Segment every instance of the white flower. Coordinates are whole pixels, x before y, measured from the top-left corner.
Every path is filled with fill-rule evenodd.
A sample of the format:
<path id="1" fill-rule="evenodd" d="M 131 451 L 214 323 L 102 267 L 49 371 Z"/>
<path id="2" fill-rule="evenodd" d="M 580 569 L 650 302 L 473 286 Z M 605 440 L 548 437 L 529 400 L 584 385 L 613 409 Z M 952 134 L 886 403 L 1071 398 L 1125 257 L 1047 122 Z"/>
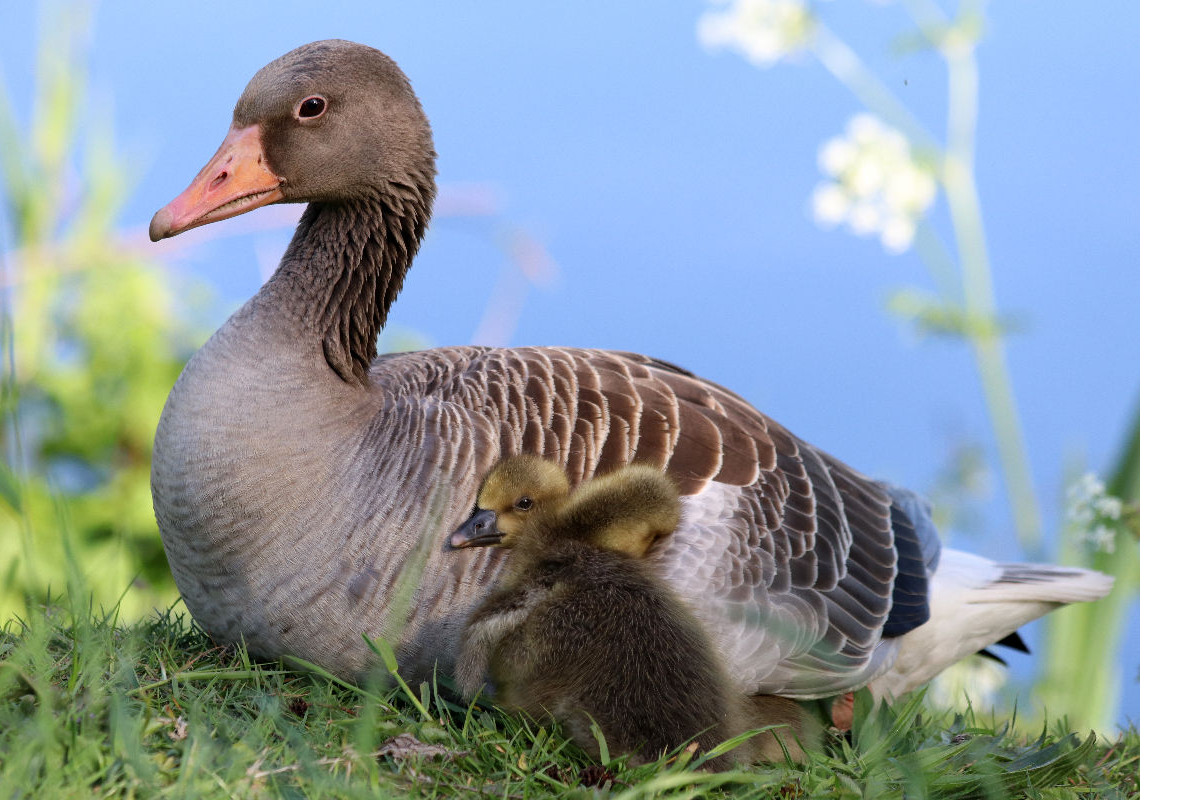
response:
<path id="1" fill-rule="evenodd" d="M 846 133 L 854 143 L 863 146 L 869 145 L 880 139 L 885 130 L 885 125 L 874 115 L 863 111 L 851 117 L 846 126 Z"/>
<path id="2" fill-rule="evenodd" d="M 832 227 L 846 220 L 850 207 L 850 198 L 840 184 L 829 182 L 824 182 L 815 189 L 812 197 L 814 217 L 818 223 L 825 227 Z"/>
<path id="3" fill-rule="evenodd" d="M 888 252 L 895 254 L 901 253 L 909 249 L 915 237 L 916 226 L 913 220 L 907 217 L 895 216 L 887 219 L 884 223 L 880 232 L 881 243 Z"/>
<path id="4" fill-rule="evenodd" d="M 824 181 L 813 191 L 813 214 L 819 223 L 827 227 L 845 221 L 857 235 L 878 234 L 887 252 L 898 254 L 910 248 L 915 237 L 917 224 L 935 199 L 937 187 L 933 174 L 914 160 L 907 140 L 899 131 L 885 124 L 871 113 L 855 114 L 847 123 L 845 134 L 826 141 L 818 151 L 818 166 L 834 180 Z"/>
<path id="5" fill-rule="evenodd" d="M 895 169 L 888 177 L 883 189 L 885 205 L 891 208 L 902 210 L 906 215 L 920 215 L 932 202 L 936 194 L 936 184 L 930 173 L 917 167 L 910 162 Z"/>
<path id="6" fill-rule="evenodd" d="M 814 21 L 805 2 L 798 0 L 734 0 L 725 10 L 705 12 L 697 22 L 697 37 L 701 44 L 708 50 L 730 49 L 740 53 L 751 63 L 761 68 L 771 66 L 790 53 L 804 48 L 812 32 Z"/>
<path id="7" fill-rule="evenodd" d="M 1092 472 L 1084 474 L 1066 490 L 1066 520 L 1068 528 L 1074 532 L 1077 541 L 1093 549 L 1109 553 L 1114 552 L 1117 529 L 1122 525 L 1123 504 L 1120 499 L 1107 494 L 1104 483 Z"/>
<path id="8" fill-rule="evenodd" d="M 843 172 L 841 177 L 848 185 L 852 193 L 861 197 L 868 197 L 878 194 L 884 187 L 886 164 L 882 162 L 878 154 L 869 149 L 865 149 L 860 152 L 859 161 L 851 168 Z"/>
<path id="9" fill-rule="evenodd" d="M 848 220 L 851 229 L 856 235 L 864 236 L 881 231 L 883 224 L 883 214 L 877 205 L 867 202 L 858 202 L 851 207 Z"/>
<path id="10" fill-rule="evenodd" d="M 1111 553 L 1115 552 L 1116 537 L 1116 529 L 1105 525 L 1098 525 L 1087 532 L 1084 541 L 1093 545 L 1096 549 L 1107 553 Z"/>
<path id="11" fill-rule="evenodd" d="M 831 175 L 839 175 L 850 167 L 855 157 L 856 149 L 850 142 L 840 138 L 834 138 L 826 142 L 821 148 L 818 154 L 818 164 L 822 170 Z"/>

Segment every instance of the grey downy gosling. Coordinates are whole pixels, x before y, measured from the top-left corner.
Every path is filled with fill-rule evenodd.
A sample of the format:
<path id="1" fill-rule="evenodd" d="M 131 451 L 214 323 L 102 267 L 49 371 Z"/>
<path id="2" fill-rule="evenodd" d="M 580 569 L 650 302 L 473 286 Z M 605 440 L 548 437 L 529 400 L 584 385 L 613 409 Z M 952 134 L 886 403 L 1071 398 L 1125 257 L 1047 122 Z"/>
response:
<path id="1" fill-rule="evenodd" d="M 646 466 L 629 466 L 584 482 L 571 494 L 567 474 L 557 464 L 529 455 L 500 461 L 482 481 L 475 514 L 450 536 L 454 548 L 497 546 L 513 550 L 496 587 L 466 623 L 455 678 L 465 695 L 478 693 L 490 673 L 500 705 L 520 708 L 538 718 L 557 718 L 572 739 L 598 758 L 599 751 L 590 727 L 595 720 L 612 751 L 650 760 L 693 739 L 703 751 L 751 727 L 788 724 L 793 730 L 761 734 L 733 753 L 706 762 L 719 770 L 739 761 L 781 759 L 781 744 L 795 761 L 804 759 L 796 737 L 808 748 L 820 746 L 824 736 L 824 721 L 811 709 L 781 697 L 742 697 L 733 688 L 709 639 L 691 613 L 644 560 L 653 543 L 673 532 L 679 521 L 679 493 L 663 472 Z"/>
<path id="2" fill-rule="evenodd" d="M 557 718 L 570 738 L 598 759 L 600 750 L 591 729 L 594 720 L 612 753 L 633 753 L 636 761 L 651 760 L 692 740 L 705 752 L 738 732 L 737 699 L 708 640 L 687 610 L 641 560 L 652 543 L 673 531 L 679 522 L 679 492 L 661 470 L 633 465 L 587 481 L 571 494 L 566 473 L 554 463 L 527 455 L 500 461 L 483 480 L 476 513 L 450 536 L 452 547 L 501 546 L 512 551 L 494 590 L 468 619 L 454 675 L 465 696 L 477 693 L 490 674 L 501 706 L 519 708 L 537 719 Z M 719 770 L 733 765 L 727 754 L 705 763 Z"/>

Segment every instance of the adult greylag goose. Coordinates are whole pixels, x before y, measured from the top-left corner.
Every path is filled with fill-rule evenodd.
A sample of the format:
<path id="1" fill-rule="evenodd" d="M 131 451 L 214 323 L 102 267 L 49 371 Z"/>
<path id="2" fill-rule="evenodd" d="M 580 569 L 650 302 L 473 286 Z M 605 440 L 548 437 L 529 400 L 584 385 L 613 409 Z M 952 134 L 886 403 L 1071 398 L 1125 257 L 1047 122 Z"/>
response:
<path id="1" fill-rule="evenodd" d="M 172 572 L 192 616 L 219 641 L 242 641 L 262 657 L 295 655 L 346 676 L 360 675 L 374 663 L 362 633 L 392 641 L 406 677 L 453 669 L 461 626 L 497 576 L 504 554 L 491 547 L 466 556 L 443 545 L 452 526 L 469 514 L 482 473 L 500 458 L 524 452 L 546 456 L 565 466 L 572 484 L 636 460 L 667 471 L 683 495 L 681 524 L 649 557 L 714 638 L 733 682 L 744 692 L 819 698 L 869 684 L 888 695 L 901 692 L 1061 604 L 1105 595 L 1111 579 L 1093 572 L 1047 566 L 998 564 L 941 548 L 927 509 L 913 494 L 870 479 L 796 437 L 728 390 L 663 361 L 630 353 L 554 347 L 454 347 L 377 357 L 377 337 L 425 232 L 434 199 L 435 154 L 428 123 L 406 77 L 389 58 L 371 47 L 324 40 L 297 48 L 258 71 L 237 102 L 227 138 L 188 188 L 153 217 L 149 234 L 154 241 L 274 202 L 309 203 L 275 274 L 190 360 L 166 402 L 156 437 L 152 471 L 153 502 Z M 436 537 L 409 615 L 401 620 L 389 616 L 399 574 Z"/>

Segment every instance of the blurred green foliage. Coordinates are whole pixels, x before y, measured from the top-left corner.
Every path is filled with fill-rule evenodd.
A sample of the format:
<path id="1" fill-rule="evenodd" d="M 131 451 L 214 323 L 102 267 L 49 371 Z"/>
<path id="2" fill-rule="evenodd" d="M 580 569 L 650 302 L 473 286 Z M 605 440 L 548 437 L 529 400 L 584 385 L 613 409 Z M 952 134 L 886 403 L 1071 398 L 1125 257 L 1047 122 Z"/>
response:
<path id="1" fill-rule="evenodd" d="M 129 187 L 130 167 L 96 118 L 89 88 L 82 62 L 86 14 L 56 15 L 40 50 L 33 109 L 23 130 L 4 86 L 0 85 L 0 143 L 5 221 L 3 289 L 4 377 L 2 400 L 4 461 L 0 479 L 0 619 L 24 608 L 24 597 L 62 592 L 66 551 L 74 552 L 97 603 L 111 608 L 121 597 L 121 616 L 134 617 L 177 597 L 160 542 L 150 499 L 149 474 L 155 426 L 169 390 L 200 338 L 187 310 L 173 305 L 172 298 L 188 295 L 171 286 L 166 272 L 117 234 L 117 218 Z"/>
<path id="2" fill-rule="evenodd" d="M 1035 689 L 1035 701 L 1051 709 L 1070 708 L 1075 717 L 1095 727 L 1127 722 L 1116 718 L 1121 667 L 1119 654 L 1140 588 L 1140 410 L 1133 418 L 1118 459 L 1105 482 L 1107 494 L 1120 500 L 1124 508 L 1123 521 L 1113 536 L 1111 549 L 1087 546 L 1068 525 L 1060 539 L 1059 561 L 1084 566 L 1115 576 L 1114 588 L 1108 596 L 1093 603 L 1079 604 L 1054 612 L 1047 621 L 1042 645 L 1045 651 L 1043 674 Z"/>

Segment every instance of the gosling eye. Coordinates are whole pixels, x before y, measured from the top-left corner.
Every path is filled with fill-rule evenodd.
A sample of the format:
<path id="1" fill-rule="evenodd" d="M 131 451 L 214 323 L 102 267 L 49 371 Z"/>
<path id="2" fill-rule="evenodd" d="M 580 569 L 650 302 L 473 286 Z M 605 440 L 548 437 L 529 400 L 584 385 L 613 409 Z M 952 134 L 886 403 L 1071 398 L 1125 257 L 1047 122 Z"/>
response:
<path id="1" fill-rule="evenodd" d="M 533 507 L 534 503 L 533 499 L 527 496 L 523 496 L 514 503 L 514 508 L 519 510 L 526 511 Z"/>
<path id="2" fill-rule="evenodd" d="M 319 117 L 325 112 L 327 105 L 326 99 L 318 95 L 308 97 L 301 101 L 297 109 L 296 114 L 297 118 L 311 120 Z"/>

